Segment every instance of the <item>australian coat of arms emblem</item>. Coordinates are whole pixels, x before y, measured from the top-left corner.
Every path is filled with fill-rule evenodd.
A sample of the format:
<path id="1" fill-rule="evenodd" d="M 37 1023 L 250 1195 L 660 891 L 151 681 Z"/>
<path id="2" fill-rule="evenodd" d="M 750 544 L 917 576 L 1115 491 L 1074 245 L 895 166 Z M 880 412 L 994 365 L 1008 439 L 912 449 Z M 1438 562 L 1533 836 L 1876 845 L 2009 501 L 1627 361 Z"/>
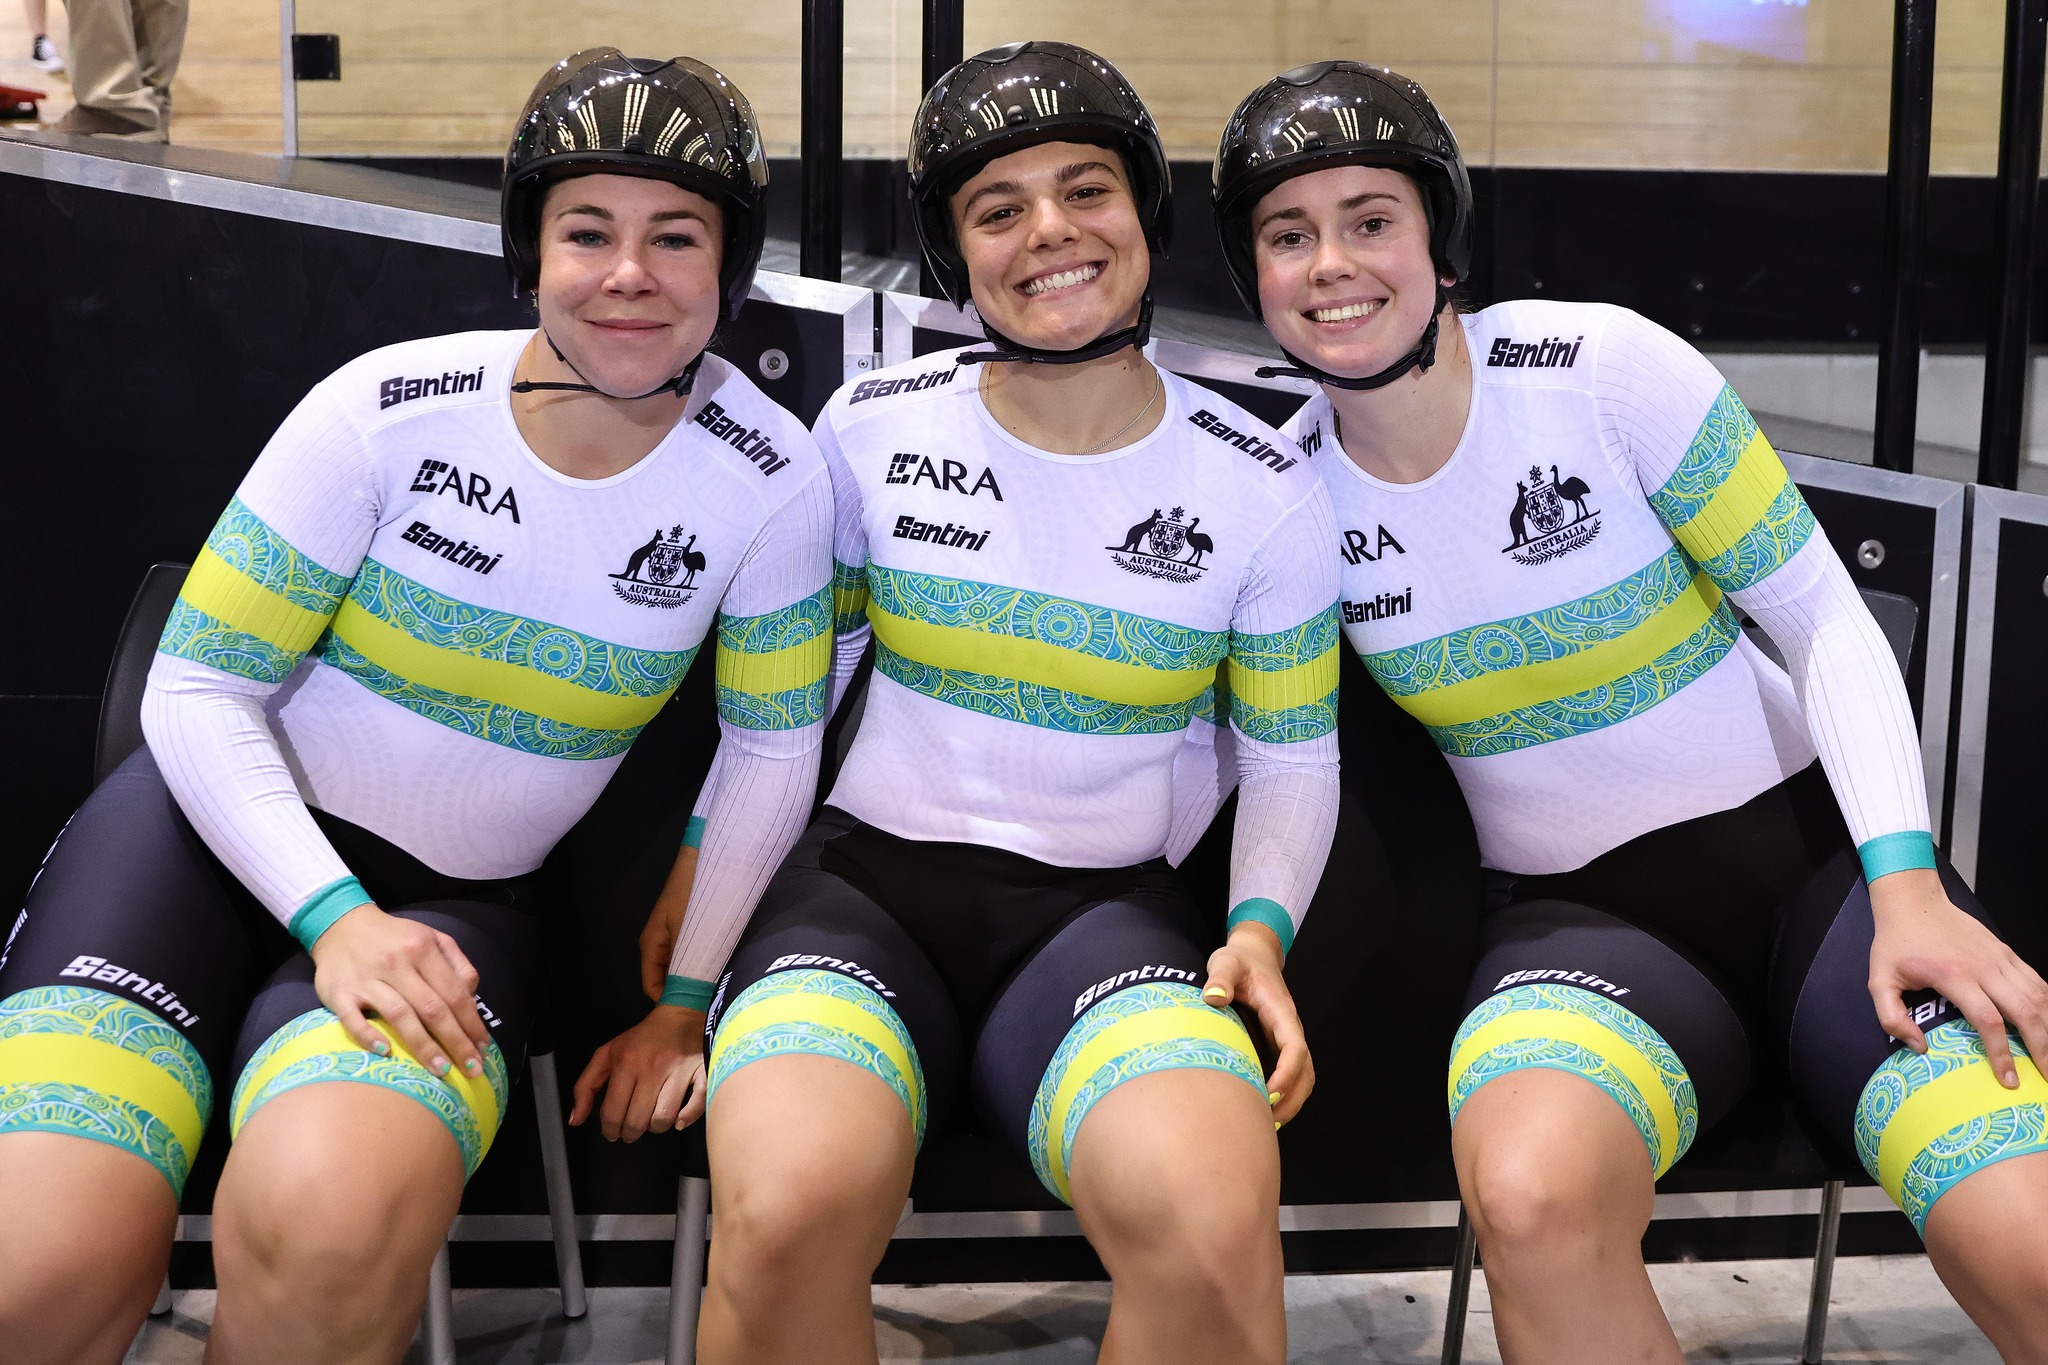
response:
<path id="1" fill-rule="evenodd" d="M 1188 518 L 1183 507 L 1175 506 L 1168 515 L 1155 507 L 1150 516 L 1129 528 L 1121 545 L 1107 546 L 1114 562 L 1127 571 L 1162 580 L 1180 582 L 1195 581 L 1205 572 L 1204 558 L 1215 550 L 1211 537 L 1198 529 L 1201 517 Z"/>
<path id="2" fill-rule="evenodd" d="M 706 567 L 706 556 L 695 548 L 697 537 L 693 532 L 685 541 L 683 526 L 675 525 L 665 534 L 657 527 L 649 541 L 630 552 L 624 571 L 612 574 L 615 592 L 623 599 L 638 605 L 667 609 L 681 607 L 693 594 L 696 575 Z"/>
<path id="3" fill-rule="evenodd" d="M 1502 552 L 1525 564 L 1542 564 L 1592 541 L 1601 527 L 1598 509 L 1589 509 L 1586 500 L 1592 489 L 1576 476 L 1560 477 L 1557 465 L 1553 465 L 1547 482 L 1539 466 L 1530 466 L 1528 482 L 1517 481 L 1517 498 L 1508 518 L 1512 541 Z"/>

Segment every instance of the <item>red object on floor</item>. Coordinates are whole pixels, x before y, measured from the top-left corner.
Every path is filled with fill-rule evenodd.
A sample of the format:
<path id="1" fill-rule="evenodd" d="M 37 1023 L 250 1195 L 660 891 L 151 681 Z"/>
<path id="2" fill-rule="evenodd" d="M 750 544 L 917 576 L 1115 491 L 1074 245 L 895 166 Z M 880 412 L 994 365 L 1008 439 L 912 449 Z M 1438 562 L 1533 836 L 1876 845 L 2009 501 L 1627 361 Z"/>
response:
<path id="1" fill-rule="evenodd" d="M 38 118 L 37 102 L 48 97 L 47 92 L 0 84 L 0 120 L 32 120 Z"/>

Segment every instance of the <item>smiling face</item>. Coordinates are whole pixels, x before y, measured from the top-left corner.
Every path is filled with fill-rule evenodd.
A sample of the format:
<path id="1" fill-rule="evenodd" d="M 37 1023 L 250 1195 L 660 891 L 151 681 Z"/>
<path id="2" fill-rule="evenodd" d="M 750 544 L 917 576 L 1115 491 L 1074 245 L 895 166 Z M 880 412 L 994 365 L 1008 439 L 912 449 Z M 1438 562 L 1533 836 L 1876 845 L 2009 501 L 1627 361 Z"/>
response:
<path id="1" fill-rule="evenodd" d="M 707 344 L 719 319 L 723 216 L 719 205 L 667 180 L 593 173 L 564 180 L 549 187 L 540 211 L 540 268 L 537 295 L 541 324 L 563 355 L 592 384 L 613 397 L 645 394 L 681 372 Z"/>
<path id="2" fill-rule="evenodd" d="M 967 268 L 973 301 L 984 320 L 1008 337 L 1044 350 L 1074 350 L 1135 321 L 1150 274 L 1150 252 L 1121 156 L 1103 147 L 1074 143 L 1043 143 L 993 160 L 951 197 L 955 236 Z"/>
<path id="3" fill-rule="evenodd" d="M 1325 371 L 1346 377 L 1366 377 L 1387 368 L 1414 347 L 1436 310 L 1438 278 L 1430 250 L 1430 227 L 1418 188 L 1408 176 L 1388 168 L 1350 165 L 1294 176 L 1263 196 L 1252 212 L 1253 247 L 1263 319 L 1270 333 L 1288 352 Z"/>

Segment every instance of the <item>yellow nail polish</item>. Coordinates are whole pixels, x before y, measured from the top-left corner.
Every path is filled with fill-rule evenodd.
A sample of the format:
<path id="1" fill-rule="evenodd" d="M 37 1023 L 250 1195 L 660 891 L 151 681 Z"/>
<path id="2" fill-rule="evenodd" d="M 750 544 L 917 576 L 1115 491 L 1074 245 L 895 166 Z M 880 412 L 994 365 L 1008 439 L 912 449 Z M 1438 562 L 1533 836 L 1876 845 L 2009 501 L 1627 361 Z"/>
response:
<path id="1" fill-rule="evenodd" d="M 1276 1105 L 1283 1099 L 1283 1095 L 1279 1092 L 1268 1092 L 1269 1105 Z"/>
<path id="2" fill-rule="evenodd" d="M 1274 1126 L 1277 1133 L 1282 1127 L 1282 1123 L 1276 1120 Z"/>
<path id="3" fill-rule="evenodd" d="M 1218 986 L 1210 986 L 1203 991 L 1203 999 L 1216 999 L 1227 998 L 1228 992 L 1225 988 Z"/>

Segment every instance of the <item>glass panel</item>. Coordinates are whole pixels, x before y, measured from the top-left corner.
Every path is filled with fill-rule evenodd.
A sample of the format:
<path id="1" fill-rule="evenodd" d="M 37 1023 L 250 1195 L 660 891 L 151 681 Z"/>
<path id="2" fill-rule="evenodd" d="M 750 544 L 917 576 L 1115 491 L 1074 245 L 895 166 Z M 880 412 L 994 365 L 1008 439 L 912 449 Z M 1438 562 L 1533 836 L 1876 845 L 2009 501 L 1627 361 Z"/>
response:
<path id="1" fill-rule="evenodd" d="M 755 0 L 729 7 L 658 5 L 600 0 L 569 7 L 530 0 L 297 0 L 297 31 L 340 34 L 343 77 L 339 82 L 302 82 L 298 84 L 300 150 L 307 156 L 429 156 L 502 155 L 518 111 L 546 65 L 578 49 L 610 43 L 635 56 L 692 55 L 722 70 L 746 93 L 761 118 L 769 156 L 795 156 L 799 134 L 801 0 Z"/>

